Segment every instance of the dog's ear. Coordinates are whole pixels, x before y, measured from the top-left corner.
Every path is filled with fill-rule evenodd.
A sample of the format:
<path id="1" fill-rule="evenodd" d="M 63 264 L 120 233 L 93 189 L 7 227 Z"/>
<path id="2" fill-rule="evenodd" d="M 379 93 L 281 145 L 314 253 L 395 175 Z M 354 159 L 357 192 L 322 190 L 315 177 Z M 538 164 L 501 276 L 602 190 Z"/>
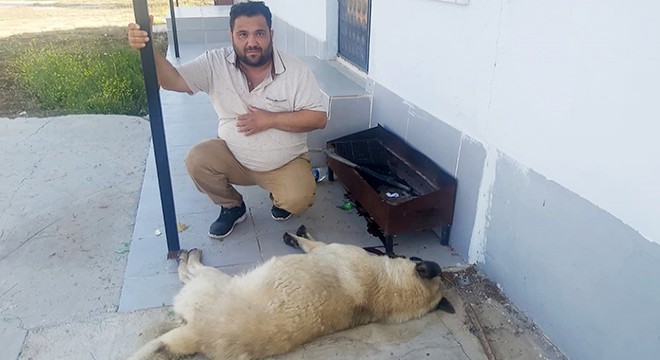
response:
<path id="1" fill-rule="evenodd" d="M 444 311 L 451 314 L 455 314 L 455 310 L 453 306 L 449 301 L 447 298 L 443 297 L 437 305 L 435 310 L 439 310 Z"/>
<path id="2" fill-rule="evenodd" d="M 437 263 L 429 261 L 422 261 L 416 263 L 415 269 L 419 275 L 421 277 L 425 279 L 431 279 L 441 274 L 441 268 Z"/>

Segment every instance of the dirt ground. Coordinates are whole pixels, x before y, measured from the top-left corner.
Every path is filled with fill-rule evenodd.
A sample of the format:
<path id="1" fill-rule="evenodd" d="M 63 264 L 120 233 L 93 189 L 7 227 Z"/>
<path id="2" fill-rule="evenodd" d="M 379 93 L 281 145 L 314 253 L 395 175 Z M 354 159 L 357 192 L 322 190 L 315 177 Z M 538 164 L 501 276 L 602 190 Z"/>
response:
<path id="1" fill-rule="evenodd" d="M 25 33 L 35 33 L 86 27 L 109 26 L 125 26 L 134 19 L 133 9 L 127 1 L 121 1 L 103 4 L 78 4 L 62 2 L 49 1 L 35 2 L 37 5 L 9 5 L 9 1 L 3 0 L 0 3 L 0 38 Z M 20 3 L 14 1 L 10 4 Z"/>
<path id="2" fill-rule="evenodd" d="M 26 33 L 35 33 L 80 28 L 106 26 L 124 26 L 135 20 L 133 5 L 133 0 L 114 0 L 110 1 L 98 0 L 44 0 L 40 1 L 24 0 L 0 0 L 0 38 Z M 155 17 L 154 24 L 161 24 L 165 23 L 165 16 L 169 10 L 169 0 L 148 0 L 149 10 Z M 212 5 L 214 0 L 178 0 L 179 5 Z"/>
<path id="3" fill-rule="evenodd" d="M 544 354 L 542 359 L 564 360 L 568 358 L 548 340 L 537 327 L 516 308 L 502 293 L 498 286 L 488 279 L 474 265 L 464 269 L 449 269 L 443 273 L 443 279 L 449 291 L 448 299 L 455 295 L 454 302 L 459 304 L 457 311 L 465 313 L 465 325 L 476 337 L 480 339 L 486 353 L 490 350 L 492 355 L 488 360 L 499 359 L 526 359 L 539 358 L 539 353 Z"/>

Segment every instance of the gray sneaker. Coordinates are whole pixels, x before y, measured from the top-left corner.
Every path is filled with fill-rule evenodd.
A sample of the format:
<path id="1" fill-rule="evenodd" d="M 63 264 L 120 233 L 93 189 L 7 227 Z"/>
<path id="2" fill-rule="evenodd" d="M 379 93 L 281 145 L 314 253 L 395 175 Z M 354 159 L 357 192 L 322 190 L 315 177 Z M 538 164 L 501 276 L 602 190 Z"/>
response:
<path id="1" fill-rule="evenodd" d="M 247 218 L 245 203 L 243 201 L 240 205 L 232 208 L 227 208 L 223 207 L 218 218 L 211 224 L 209 232 L 209 237 L 217 239 L 221 239 L 229 235 L 232 231 L 235 225 L 243 221 Z"/>

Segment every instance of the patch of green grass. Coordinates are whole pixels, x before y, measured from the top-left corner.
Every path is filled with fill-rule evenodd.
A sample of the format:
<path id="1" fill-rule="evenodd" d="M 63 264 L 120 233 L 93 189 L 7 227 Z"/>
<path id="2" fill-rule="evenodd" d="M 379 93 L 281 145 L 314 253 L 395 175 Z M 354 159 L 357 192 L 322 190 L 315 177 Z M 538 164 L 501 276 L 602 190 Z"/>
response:
<path id="1" fill-rule="evenodd" d="M 7 37 L 0 37 L 0 117 L 12 118 L 24 113 L 31 117 L 50 116 L 85 113 L 145 115 L 147 106 L 140 60 L 140 52 L 130 49 L 127 43 L 126 26 L 114 26 L 103 22 L 104 17 L 96 12 L 109 11 L 113 12 L 132 8 L 132 0 L 117 0 L 108 3 L 95 0 L 61 0 L 51 6 L 75 9 L 84 8 L 85 14 L 96 15 L 95 19 L 100 19 L 98 27 L 34 33 L 27 32 Z M 163 23 L 169 8 L 169 0 L 149 0 L 150 12 L 156 17 L 156 23 Z M 153 33 L 154 47 L 165 54 L 167 47 L 167 38 L 165 33 Z M 213 5 L 213 0 L 179 0 L 179 6 Z M 50 17 L 44 17 L 37 21 L 63 21 Z"/>
<path id="2" fill-rule="evenodd" d="M 68 114 L 120 114 L 141 116 L 146 114 L 147 104 L 144 82 L 140 60 L 140 52 L 129 48 L 126 42 L 126 29 L 116 27 L 84 29 L 48 33 L 49 36 L 31 37 L 21 36 L 16 38 L 0 39 L 0 47 L 10 48 L 11 56 L 5 59 L 6 67 L 4 77 L 6 90 L 9 96 L 4 97 L 9 117 L 17 116 L 20 111 L 27 111 L 29 116 L 48 116 Z M 165 34 L 154 34 L 154 47 L 163 53 L 166 49 L 167 43 Z"/>
<path id="3" fill-rule="evenodd" d="M 23 87 L 40 105 L 45 110 L 72 114 L 80 113 L 145 115 L 146 95 L 138 52 L 126 47 L 109 46 L 105 47 L 84 47 L 80 43 L 75 52 L 70 48 L 63 49 L 50 46 L 46 47 L 30 46 L 10 63 L 18 85 Z"/>
<path id="4" fill-rule="evenodd" d="M 52 3 L 22 7 L 21 23 L 9 22 L 0 10 L 0 26 L 18 27 L 9 32 L 17 35 L 0 37 L 0 117 L 13 117 L 25 115 L 32 117 L 53 116 L 80 113 L 106 113 L 143 115 L 147 108 L 139 52 L 129 49 L 126 39 L 126 25 L 134 19 L 132 15 L 133 0 L 123 0 L 102 1 L 96 0 L 60 0 Z M 155 23 L 163 23 L 169 10 L 169 0 L 148 0 L 150 11 L 156 18 Z M 70 24 L 71 30 L 35 32 L 30 23 L 52 21 Z M 167 49 L 167 34 L 153 33 L 154 45 L 164 53 Z M 179 0 L 179 6 L 213 5 L 213 0 Z M 71 13 L 94 21 L 77 21 L 61 9 L 71 9 Z M 94 28 L 74 28 L 79 24 L 93 23 Z M 57 16 L 52 16 L 47 7 L 58 8 Z"/>

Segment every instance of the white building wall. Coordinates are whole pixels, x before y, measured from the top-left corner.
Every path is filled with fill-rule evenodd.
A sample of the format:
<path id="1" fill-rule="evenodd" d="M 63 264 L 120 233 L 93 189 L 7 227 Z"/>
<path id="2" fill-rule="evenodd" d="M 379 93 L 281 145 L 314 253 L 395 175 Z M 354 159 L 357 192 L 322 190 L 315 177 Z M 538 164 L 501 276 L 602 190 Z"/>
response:
<path id="1" fill-rule="evenodd" d="M 649 0 L 614 1 L 610 0 L 469 0 L 469 5 L 458 5 L 448 0 L 372 0 L 370 63 L 367 84 L 372 90 L 372 120 L 386 126 L 460 179 L 450 246 L 473 261 L 500 285 L 515 305 L 524 311 L 570 357 L 584 359 L 648 359 L 658 353 L 660 311 L 656 308 L 660 297 L 660 221 L 654 221 L 660 211 L 659 121 L 660 69 L 660 3 Z M 336 0 L 326 0 L 326 15 L 327 43 L 336 43 Z M 287 26 L 312 29 L 308 20 L 321 15 L 295 16 L 292 11 L 286 17 Z M 291 5 L 293 1 L 268 1 Z"/>
<path id="2" fill-rule="evenodd" d="M 326 17 L 327 0 L 266 0 L 266 5 L 270 8 L 272 13 L 276 15 L 289 24 L 296 27 L 300 30 L 316 38 L 320 41 L 326 41 L 326 27 L 327 15 Z"/>
<path id="3" fill-rule="evenodd" d="M 649 0 L 616 1 L 612 0 L 571 1 L 567 0 L 505 1 L 471 0 L 468 6 L 451 4 L 436 0 L 374 0 L 372 7 L 372 21 L 369 77 L 448 124 L 489 146 L 493 146 L 517 161 L 569 189 L 622 220 L 648 239 L 660 243 L 660 221 L 655 220 L 660 212 L 660 143 L 656 139 L 660 131 L 660 35 L 660 2 Z"/>

